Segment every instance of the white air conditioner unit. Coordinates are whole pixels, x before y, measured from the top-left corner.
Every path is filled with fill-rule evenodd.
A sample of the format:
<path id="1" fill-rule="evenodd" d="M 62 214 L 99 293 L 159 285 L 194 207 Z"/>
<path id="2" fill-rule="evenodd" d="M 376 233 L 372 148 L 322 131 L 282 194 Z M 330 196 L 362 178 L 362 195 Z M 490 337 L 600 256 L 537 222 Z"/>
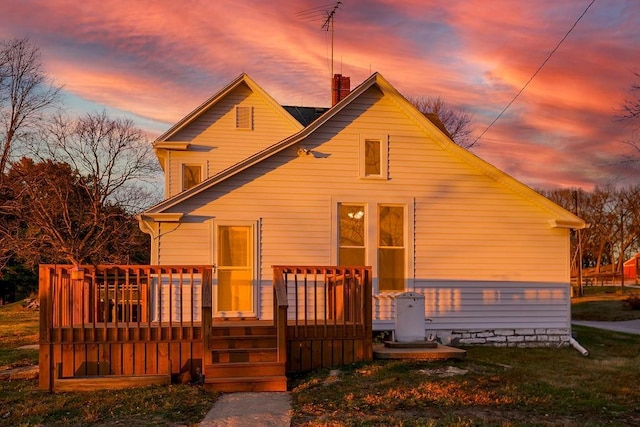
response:
<path id="1" fill-rule="evenodd" d="M 425 341 L 425 300 L 424 295 L 413 292 L 409 292 L 398 295 L 396 299 L 395 334 L 395 338 L 397 342 L 412 342 Z"/>

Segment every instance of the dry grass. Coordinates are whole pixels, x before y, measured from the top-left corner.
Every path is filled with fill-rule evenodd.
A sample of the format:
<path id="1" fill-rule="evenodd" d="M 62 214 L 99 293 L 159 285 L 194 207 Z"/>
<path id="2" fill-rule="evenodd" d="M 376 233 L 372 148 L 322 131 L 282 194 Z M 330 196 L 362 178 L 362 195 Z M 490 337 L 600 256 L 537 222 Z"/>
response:
<path id="1" fill-rule="evenodd" d="M 0 366 L 12 366 L 28 364 L 37 364 L 38 360 L 38 354 L 37 350 L 17 350 L 18 347 L 25 345 L 38 343 L 38 338 L 39 312 L 23 307 L 22 302 L 17 302 L 0 307 Z"/>
<path id="2" fill-rule="evenodd" d="M 294 426 L 529 426 L 534 425 L 557 426 L 640 425 L 640 409 L 637 404 L 640 397 L 640 336 L 580 327 L 575 327 L 576 339 L 589 350 L 589 357 L 584 357 L 572 348 L 526 349 L 511 348 L 469 347 L 466 361 L 442 363 L 407 361 L 378 361 L 345 367 L 338 377 L 328 375 L 327 370 L 297 377 L 291 382 L 294 401 Z M 585 299 L 576 302 L 580 304 L 594 304 L 600 318 L 617 318 L 623 310 L 622 302 L 632 290 L 616 293 L 600 288 L 600 292 L 589 291 Z M 448 366 L 454 366 L 467 374 L 444 378 L 424 373 L 444 370 Z"/>
<path id="3" fill-rule="evenodd" d="M 53 394 L 37 390 L 37 380 L 20 380 L 8 382 L 0 382 L 0 426 L 17 426 L 40 425 L 54 426 L 85 425 L 109 426 L 114 425 L 149 426 L 192 425 L 202 420 L 217 398 L 216 394 L 205 392 L 200 386 L 180 385 L 148 387 L 114 391 L 98 391 L 90 393 L 67 393 Z M 18 366 L 26 364 L 36 364 L 38 359 L 38 350 L 20 350 L 16 347 L 38 343 L 38 312 L 26 309 L 18 302 L 0 308 L 0 366 Z"/>
<path id="4" fill-rule="evenodd" d="M 294 426 L 423 425 L 460 425 L 636 425 L 640 424 L 640 409 L 636 406 L 640 393 L 636 385 L 640 379 L 640 337 L 576 327 L 581 343 L 591 351 L 587 359 L 573 349 L 533 349 L 469 347 L 466 361 L 442 363 L 407 361 L 376 361 L 344 368 L 338 378 L 328 382 L 327 371 L 313 373 L 296 379 L 292 382 L 295 408 Z M 425 374 L 452 364 L 467 374 L 446 378 Z"/>

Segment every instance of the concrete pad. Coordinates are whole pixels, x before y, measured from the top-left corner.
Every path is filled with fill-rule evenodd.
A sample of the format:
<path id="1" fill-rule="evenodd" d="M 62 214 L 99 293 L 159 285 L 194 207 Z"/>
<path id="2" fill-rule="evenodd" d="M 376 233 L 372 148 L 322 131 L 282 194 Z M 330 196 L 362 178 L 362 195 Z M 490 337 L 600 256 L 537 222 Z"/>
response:
<path id="1" fill-rule="evenodd" d="M 215 403 L 213 407 L 207 414 L 204 419 L 199 425 L 203 427 L 254 427 L 258 426 L 271 427 L 289 427 L 291 423 L 292 408 L 290 394 L 286 392 L 262 392 L 260 393 L 234 393 L 222 395 Z"/>
<path id="2" fill-rule="evenodd" d="M 461 349 L 438 344 L 436 348 L 391 348 L 380 345 L 375 345 L 373 348 L 373 356 L 377 359 L 406 359 L 429 360 L 443 360 L 454 359 L 461 360 L 466 357 L 466 351 Z"/>

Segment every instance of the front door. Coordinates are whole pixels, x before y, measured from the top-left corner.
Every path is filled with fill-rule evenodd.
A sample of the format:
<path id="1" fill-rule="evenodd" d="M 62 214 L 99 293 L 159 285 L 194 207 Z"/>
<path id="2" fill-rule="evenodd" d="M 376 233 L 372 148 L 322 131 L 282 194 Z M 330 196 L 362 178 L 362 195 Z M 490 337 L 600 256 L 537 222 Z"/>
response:
<path id="1" fill-rule="evenodd" d="M 216 317 L 255 317 L 254 300 L 255 291 L 254 262 L 254 225 L 226 225 L 218 224 L 216 228 L 216 262 L 217 268 L 216 299 Z"/>

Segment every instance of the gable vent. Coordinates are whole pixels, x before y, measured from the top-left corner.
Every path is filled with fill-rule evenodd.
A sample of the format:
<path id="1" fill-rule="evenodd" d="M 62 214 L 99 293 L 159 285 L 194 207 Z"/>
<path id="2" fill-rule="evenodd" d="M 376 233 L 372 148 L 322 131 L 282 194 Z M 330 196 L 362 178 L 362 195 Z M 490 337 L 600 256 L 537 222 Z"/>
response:
<path id="1" fill-rule="evenodd" d="M 253 130 L 253 107 L 237 106 L 236 109 L 236 129 Z"/>

